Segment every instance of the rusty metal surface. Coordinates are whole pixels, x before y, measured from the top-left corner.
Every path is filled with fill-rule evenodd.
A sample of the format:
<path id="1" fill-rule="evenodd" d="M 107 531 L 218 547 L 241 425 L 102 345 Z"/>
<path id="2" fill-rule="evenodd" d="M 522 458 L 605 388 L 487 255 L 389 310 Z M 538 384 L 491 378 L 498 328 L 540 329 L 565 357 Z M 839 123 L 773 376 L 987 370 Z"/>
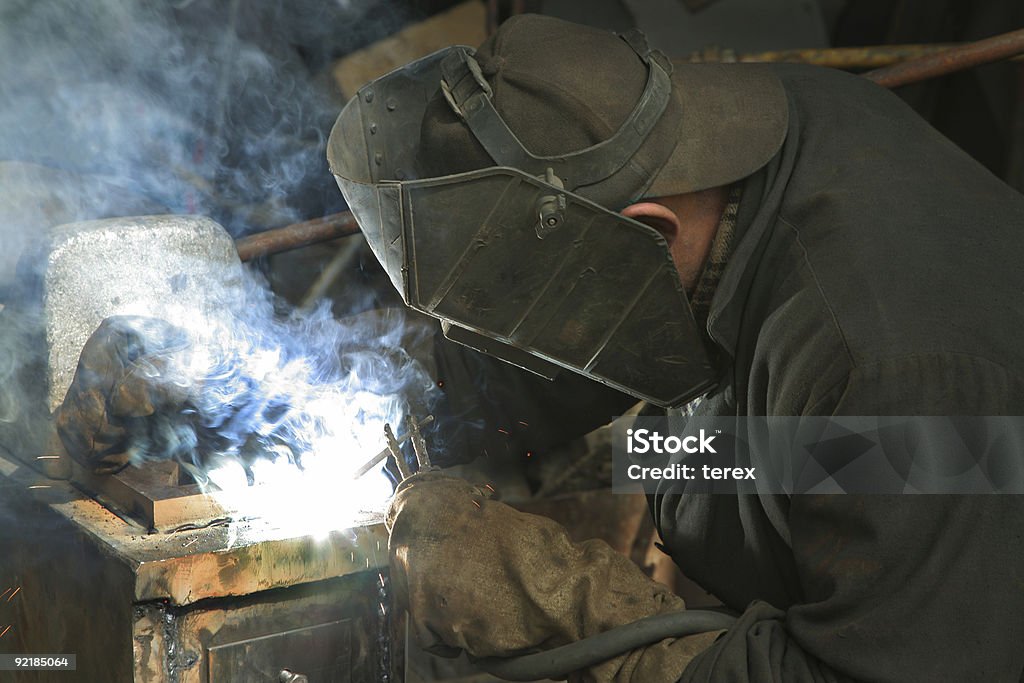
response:
<path id="1" fill-rule="evenodd" d="M 710 62 L 767 63 L 800 63 L 832 68 L 852 70 L 875 69 L 944 52 L 963 45 L 955 43 L 938 44 L 911 44 L 832 48 L 778 50 L 753 53 L 737 53 L 733 50 L 711 47 L 691 55 L 689 61 L 695 63 Z M 1010 59 L 1024 60 L 1020 55 Z"/>
<path id="2" fill-rule="evenodd" d="M 347 211 L 250 235 L 236 240 L 236 247 L 241 261 L 249 261 L 259 257 L 296 249 L 315 243 L 355 234 L 359 232 L 359 227 L 351 213 Z"/>
<path id="3" fill-rule="evenodd" d="M 72 481 L 86 492 L 137 522 L 147 529 L 164 532 L 173 530 L 187 524 L 201 525 L 212 520 L 229 516 L 230 512 L 214 497 L 206 494 L 200 485 L 183 479 L 178 463 L 173 461 L 151 462 L 140 468 L 131 465 L 114 475 L 97 475 L 83 468 L 75 461 L 69 459 L 72 467 Z"/>
<path id="4" fill-rule="evenodd" d="M 226 529 L 195 530 L 171 534 L 145 534 L 139 526 L 118 518 L 65 482 L 48 481 L 27 467 L 0 456 L 0 489 L 5 511 L 21 521 L 14 530 L 0 530 L 0 583 L 8 587 L 0 616 L 9 627 L 1 644 L 6 651 L 77 653 L 78 669 L 72 680 L 177 683 L 263 680 L 285 668 L 310 675 L 310 680 L 369 683 L 387 680 L 400 683 L 404 674 L 404 632 L 388 611 L 382 525 L 342 531 L 321 542 L 274 535 L 253 525 L 231 536 Z M 42 682 L 67 678 L 63 672 L 29 672 L 18 680 Z"/>
<path id="5" fill-rule="evenodd" d="M 863 76 L 885 87 L 892 88 L 929 79 L 1024 54 L 1024 28 L 975 42 L 969 43 L 934 54 L 869 72 Z"/>
<path id="6" fill-rule="evenodd" d="M 68 521 L 102 548 L 111 565 L 128 572 L 134 601 L 163 600 L 179 606 L 214 597 L 236 596 L 383 568 L 387 566 L 387 538 L 382 511 L 370 511 L 362 518 L 320 539 L 286 533 L 256 519 L 170 533 L 152 533 L 137 523 L 121 518 L 67 482 L 49 480 L 31 468 L 0 456 L 0 475 L 7 484 L 27 492 L 40 505 Z"/>
<path id="7" fill-rule="evenodd" d="M 402 681 L 403 640 L 387 612 L 381 610 L 381 573 L 365 572 L 355 575 L 255 595 L 240 599 L 207 601 L 183 609 L 155 602 L 135 606 L 133 618 L 133 648 L 136 662 L 135 681 L 167 681 L 169 671 L 177 683 L 217 683 L 221 681 L 275 680 L 283 669 L 309 676 L 309 680 L 324 683 L 366 683 L 383 680 L 381 673 L 386 670 L 392 681 Z"/>

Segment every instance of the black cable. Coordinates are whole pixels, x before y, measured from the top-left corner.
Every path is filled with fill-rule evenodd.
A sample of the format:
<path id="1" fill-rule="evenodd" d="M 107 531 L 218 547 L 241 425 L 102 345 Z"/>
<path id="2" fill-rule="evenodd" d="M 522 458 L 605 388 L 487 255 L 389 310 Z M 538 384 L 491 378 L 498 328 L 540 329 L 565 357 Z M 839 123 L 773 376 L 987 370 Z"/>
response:
<path id="1" fill-rule="evenodd" d="M 490 674 L 509 681 L 531 681 L 541 679 L 564 679 L 569 673 L 584 669 L 634 649 L 666 639 L 730 628 L 736 618 L 721 612 L 705 610 L 685 610 L 645 618 L 557 648 L 537 653 L 508 658 L 475 659 L 474 663 Z"/>

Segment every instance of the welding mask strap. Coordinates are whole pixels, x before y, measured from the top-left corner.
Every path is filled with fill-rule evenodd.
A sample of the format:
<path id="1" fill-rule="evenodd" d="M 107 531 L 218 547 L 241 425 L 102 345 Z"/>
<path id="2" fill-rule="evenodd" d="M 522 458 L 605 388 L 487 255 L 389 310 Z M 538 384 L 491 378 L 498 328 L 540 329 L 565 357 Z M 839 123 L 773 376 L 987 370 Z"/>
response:
<path id="1" fill-rule="evenodd" d="M 466 48 L 455 48 L 441 63 L 442 78 L 441 90 L 449 105 L 466 123 L 473 134 L 498 165 L 513 167 L 541 177 L 550 167 L 570 190 L 605 180 L 624 167 L 637 152 L 665 111 L 671 96 L 671 64 L 659 51 L 650 49 L 640 31 L 631 31 L 620 36 L 648 67 L 648 79 L 637 105 L 612 137 L 597 144 L 566 155 L 543 157 L 532 155 L 515 135 L 493 105 L 492 91 L 471 51 Z"/>

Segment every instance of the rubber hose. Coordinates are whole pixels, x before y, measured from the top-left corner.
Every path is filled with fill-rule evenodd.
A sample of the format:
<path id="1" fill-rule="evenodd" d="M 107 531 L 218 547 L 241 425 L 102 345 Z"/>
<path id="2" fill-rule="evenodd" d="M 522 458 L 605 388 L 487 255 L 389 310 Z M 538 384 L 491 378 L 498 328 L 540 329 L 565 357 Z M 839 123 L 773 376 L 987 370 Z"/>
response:
<path id="1" fill-rule="evenodd" d="M 509 681 L 532 681 L 540 679 L 563 679 L 570 673 L 592 666 L 634 649 L 669 638 L 727 629 L 735 622 L 735 617 L 721 612 L 705 610 L 686 610 L 647 617 L 551 650 L 508 658 L 501 657 L 474 659 L 474 663 L 490 674 Z"/>

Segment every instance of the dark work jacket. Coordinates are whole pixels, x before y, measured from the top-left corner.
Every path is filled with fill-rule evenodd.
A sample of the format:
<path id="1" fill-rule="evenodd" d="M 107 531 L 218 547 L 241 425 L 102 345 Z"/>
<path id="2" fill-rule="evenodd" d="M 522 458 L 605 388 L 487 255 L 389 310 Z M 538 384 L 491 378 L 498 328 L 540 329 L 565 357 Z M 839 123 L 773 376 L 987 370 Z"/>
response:
<path id="1" fill-rule="evenodd" d="M 702 414 L 732 415 L 1024 415 L 1024 199 L 930 127 L 894 95 L 858 77 L 814 67 L 781 66 L 776 69 L 790 96 L 790 122 L 786 142 L 771 163 L 746 181 L 739 211 L 735 250 L 713 299 L 707 331 L 722 353 L 722 381 L 700 406 Z M 1024 681 L 1024 496 L 792 496 L 660 495 L 651 498 L 652 511 L 667 549 L 685 573 L 742 614 L 739 623 L 681 672 L 683 681 Z M 506 414 L 487 420 L 530 424 L 532 433 L 493 442 L 490 448 L 512 450 L 533 447 L 606 421 L 626 404 L 620 396 L 583 384 L 561 388 L 546 387 L 490 362 L 442 350 L 442 369 L 463 386 L 475 382 Z M 462 407 L 468 415 L 488 401 Z"/>

